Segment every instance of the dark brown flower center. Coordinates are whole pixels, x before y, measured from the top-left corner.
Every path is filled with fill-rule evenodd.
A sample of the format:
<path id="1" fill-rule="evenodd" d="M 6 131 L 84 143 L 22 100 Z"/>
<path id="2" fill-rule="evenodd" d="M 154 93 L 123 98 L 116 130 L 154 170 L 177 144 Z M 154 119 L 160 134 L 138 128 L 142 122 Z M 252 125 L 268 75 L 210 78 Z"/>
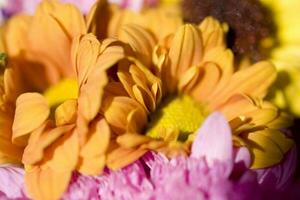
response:
<path id="1" fill-rule="evenodd" d="M 270 38 L 274 38 L 276 29 L 273 19 L 269 10 L 263 6 L 259 0 L 184 0 L 182 5 L 184 18 L 186 22 L 193 23 L 200 23 L 206 16 L 212 16 L 222 22 L 226 22 L 230 28 L 228 35 L 228 46 L 233 49 L 234 53 L 241 56 L 245 55 L 249 56 L 254 60 L 259 60 L 264 58 L 267 54 L 270 47 L 274 45 L 274 42 L 271 42 L 262 44 L 265 39 Z"/>

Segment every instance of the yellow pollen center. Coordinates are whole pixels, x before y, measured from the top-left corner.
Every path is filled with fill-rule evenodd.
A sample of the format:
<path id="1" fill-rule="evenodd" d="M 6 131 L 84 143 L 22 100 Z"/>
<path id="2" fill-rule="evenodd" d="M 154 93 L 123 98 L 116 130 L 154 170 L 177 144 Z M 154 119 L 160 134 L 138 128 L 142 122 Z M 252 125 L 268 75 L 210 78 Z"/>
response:
<path id="1" fill-rule="evenodd" d="M 76 80 L 74 79 L 63 79 L 58 83 L 48 88 L 44 93 L 44 97 L 47 99 L 50 106 L 50 107 L 54 107 L 60 104 L 69 99 L 77 99 L 78 95 L 78 84 Z"/>
<path id="2" fill-rule="evenodd" d="M 170 97 L 164 100 L 156 111 L 150 115 L 150 121 L 146 131 L 146 135 L 155 138 L 162 138 L 166 139 L 167 135 L 176 135 L 176 140 L 185 141 L 189 135 L 194 133 L 200 126 L 207 115 L 207 111 L 206 111 L 204 106 L 196 102 L 190 97 L 186 95 L 179 96 Z"/>

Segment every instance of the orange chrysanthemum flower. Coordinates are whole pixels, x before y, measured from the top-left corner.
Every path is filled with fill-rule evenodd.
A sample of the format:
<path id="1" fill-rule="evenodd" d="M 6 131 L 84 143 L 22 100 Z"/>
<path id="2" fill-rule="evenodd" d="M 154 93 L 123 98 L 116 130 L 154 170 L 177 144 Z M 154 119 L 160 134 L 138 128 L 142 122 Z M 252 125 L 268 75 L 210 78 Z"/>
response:
<path id="1" fill-rule="evenodd" d="M 1 100 L 0 117 L 1 121 L 0 142 L 0 162 L 23 164 L 26 170 L 25 179 L 27 189 L 31 197 L 35 199 L 58 199 L 63 193 L 67 187 L 73 171 L 77 170 L 83 173 L 92 175 L 101 173 L 105 165 L 106 151 L 109 144 L 110 130 L 105 120 L 100 116 L 96 116 L 101 104 L 102 91 L 107 81 L 106 73 L 104 72 L 106 63 L 110 64 L 115 59 L 123 55 L 123 47 L 115 45 L 115 40 L 105 40 L 101 44 L 97 41 L 97 46 L 91 46 L 89 42 L 81 44 L 86 47 L 87 53 L 79 48 L 78 52 L 83 52 L 85 58 L 75 63 L 72 61 L 71 50 L 76 51 L 76 45 L 72 46 L 72 41 L 88 31 L 85 20 L 80 11 L 70 4 L 61 4 L 56 1 L 42 1 L 33 17 L 27 16 L 17 16 L 12 18 L 5 27 L 4 36 L 4 42 L 8 58 L 8 65 L 4 72 L 1 87 Z M 89 60 L 94 55 L 88 55 L 92 51 L 97 54 L 95 60 Z"/>
<path id="2" fill-rule="evenodd" d="M 188 154 L 195 132 L 208 114 L 214 111 L 220 111 L 226 116 L 232 128 L 235 146 L 245 146 L 250 150 L 253 159 L 252 168 L 259 168 L 268 167 L 281 161 L 284 155 L 294 143 L 278 130 L 290 125 L 291 121 L 288 116 L 278 110 L 275 106 L 263 100 L 269 87 L 276 78 L 276 70 L 270 62 L 260 62 L 242 70 L 235 69 L 232 52 L 226 48 L 224 37 L 228 26 L 222 25 L 212 18 L 208 18 L 198 26 L 190 25 L 185 25 L 181 27 L 172 35 L 158 42 L 153 33 L 137 25 L 127 25 L 118 33 L 118 38 L 131 46 L 133 54 L 108 71 L 110 81 L 106 87 L 106 93 L 101 110 L 105 119 L 112 129 L 112 138 L 107 161 L 108 167 L 115 169 L 125 166 L 138 158 L 150 149 L 163 152 L 170 156 L 178 154 Z"/>

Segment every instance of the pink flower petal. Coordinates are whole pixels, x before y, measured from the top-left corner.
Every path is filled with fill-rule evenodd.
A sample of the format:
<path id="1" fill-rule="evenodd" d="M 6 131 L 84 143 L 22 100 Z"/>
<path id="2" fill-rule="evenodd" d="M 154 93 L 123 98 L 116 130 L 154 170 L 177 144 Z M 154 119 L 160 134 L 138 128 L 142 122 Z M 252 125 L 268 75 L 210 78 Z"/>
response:
<path id="1" fill-rule="evenodd" d="M 247 168 L 249 168 L 251 164 L 251 156 L 249 150 L 245 147 L 240 147 L 242 148 L 238 148 L 235 153 L 234 158 L 234 163 L 239 164 L 237 163 L 241 163 Z"/>
<path id="2" fill-rule="evenodd" d="M 24 197 L 24 187 L 23 189 L 24 183 L 24 170 L 21 168 L 15 166 L 9 165 L 1 166 L 0 167 L 0 193 L 4 193 L 4 195 L 8 198 L 12 199 L 15 198 L 19 198 Z"/>
<path id="3" fill-rule="evenodd" d="M 215 112 L 210 115 L 207 118 L 204 122 L 201 127 L 198 131 L 194 142 L 192 146 L 192 150 L 191 157 L 198 158 L 205 157 L 209 165 L 211 165 L 217 161 L 223 162 L 227 165 L 228 175 L 231 171 L 233 166 L 233 157 L 231 129 L 227 121 L 221 113 Z"/>

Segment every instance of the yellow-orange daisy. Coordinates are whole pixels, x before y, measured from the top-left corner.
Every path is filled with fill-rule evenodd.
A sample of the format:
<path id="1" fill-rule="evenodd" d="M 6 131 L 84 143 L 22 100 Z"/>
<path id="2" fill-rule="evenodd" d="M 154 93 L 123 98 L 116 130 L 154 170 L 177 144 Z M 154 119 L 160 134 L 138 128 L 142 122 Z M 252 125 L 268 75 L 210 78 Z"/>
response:
<path id="1" fill-rule="evenodd" d="M 72 63 L 72 49 L 76 49 L 76 45 L 72 46 L 74 40 L 87 32 L 87 27 L 84 17 L 79 10 L 70 4 L 61 4 L 54 0 L 41 2 L 34 16 L 16 16 L 9 20 L 4 28 L 3 38 L 8 58 L 8 65 L 1 79 L 0 138 L 0 163 L 15 163 L 24 165 L 26 170 L 25 177 L 26 187 L 32 199 L 58 199 L 67 188 L 73 169 L 88 174 L 99 174 L 105 166 L 105 152 L 108 146 L 110 131 L 106 122 L 100 117 L 94 120 L 101 103 L 102 89 L 107 81 L 106 74 L 100 69 L 95 69 L 94 64 L 99 60 L 103 60 L 101 66 L 105 66 L 105 62 L 111 62 L 116 56 L 111 59 L 106 56 L 104 60 L 100 55 L 111 51 L 115 52 L 120 56 L 124 55 L 122 47 L 114 45 L 114 40 L 103 41 L 97 50 L 97 60 L 85 60 L 81 63 Z M 90 105 L 91 98 L 100 100 Z M 93 62 L 93 68 L 87 69 L 89 62 Z M 89 72 L 93 75 L 86 77 Z M 90 131 L 84 131 L 86 127 Z M 100 92 L 94 94 L 95 90 Z"/>
<path id="2" fill-rule="evenodd" d="M 226 48 L 224 39 L 227 26 L 221 24 L 209 17 L 198 26 L 188 24 L 180 27 L 173 35 L 158 43 L 153 33 L 137 25 L 126 25 L 118 35 L 119 39 L 130 45 L 134 56 L 127 56 L 127 60 L 123 60 L 108 71 L 110 81 L 106 89 L 101 110 L 105 119 L 112 129 L 112 138 L 107 160 L 107 164 L 111 169 L 116 169 L 131 163 L 150 149 L 163 152 L 170 156 L 178 154 L 188 154 L 190 145 L 193 140 L 194 134 L 207 114 L 214 111 L 220 111 L 226 116 L 232 128 L 235 146 L 245 146 L 250 150 L 253 159 L 252 168 L 259 168 L 268 167 L 281 161 L 284 155 L 294 143 L 278 130 L 290 125 L 291 119 L 270 103 L 263 100 L 270 86 L 276 78 L 276 70 L 270 62 L 259 62 L 248 68 L 236 71 L 234 65 L 232 52 Z M 148 59 L 152 58 L 150 64 Z"/>

